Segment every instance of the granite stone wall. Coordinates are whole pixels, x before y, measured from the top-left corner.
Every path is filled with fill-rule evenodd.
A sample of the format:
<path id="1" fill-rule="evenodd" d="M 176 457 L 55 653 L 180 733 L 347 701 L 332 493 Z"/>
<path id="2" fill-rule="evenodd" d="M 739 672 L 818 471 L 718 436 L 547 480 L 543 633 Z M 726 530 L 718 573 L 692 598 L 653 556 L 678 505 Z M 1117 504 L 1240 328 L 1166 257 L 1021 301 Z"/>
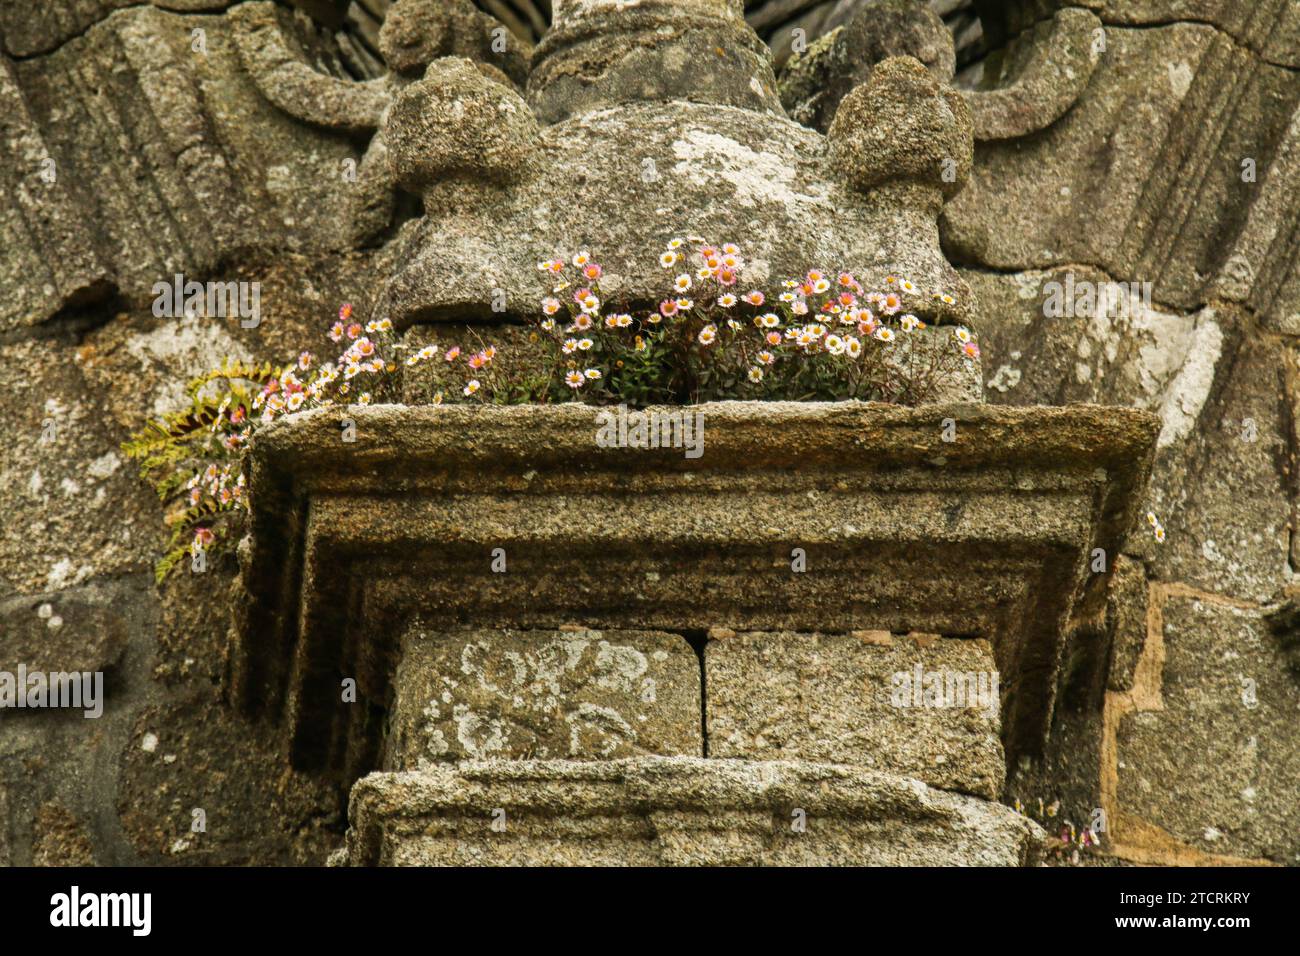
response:
<path id="1" fill-rule="evenodd" d="M 455 3 L 399 23 L 403 4 L 208 0 L 0 0 L 0 422 L 7 438 L 0 466 L 0 667 L 102 671 L 104 714 L 0 711 L 0 862 L 11 864 L 321 864 L 346 838 L 348 802 L 330 782 L 290 766 L 279 730 L 230 706 L 230 600 L 239 571 L 233 558 L 156 586 L 152 566 L 167 535 L 159 502 L 119 449 L 129 433 L 179 400 L 185 380 L 230 357 L 269 359 L 327 347 L 326 321 L 344 300 L 368 317 L 420 219 L 441 212 L 388 167 L 388 110 L 433 59 L 458 55 L 526 97 L 529 55 L 550 21 L 547 2 Z M 1109 561 L 1112 588 L 1070 624 L 1050 738 L 1043 756 L 1006 768 L 990 740 L 926 778 L 930 786 L 1031 803 L 1057 800 L 1075 822 L 1105 812 L 1102 850 L 1084 863 L 1300 862 L 1300 679 L 1294 666 L 1300 383 L 1300 11 L 1290 0 L 1020 0 L 1005 3 L 765 2 L 746 5 L 750 23 L 780 56 L 766 104 L 810 128 L 790 134 L 790 152 L 829 126 L 841 102 L 885 56 L 915 56 L 932 82 L 970 106 L 976 144 L 968 182 L 945 205 L 938 236 L 943 256 L 972 291 L 987 402 L 1015 406 L 1093 403 L 1146 409 L 1161 419 L 1155 471 L 1146 505 L 1167 532 L 1158 543 L 1144 524 Z M 894 862 L 948 862 L 938 818 L 969 835 L 986 862 L 1019 862 L 983 846 L 979 814 L 944 792 L 938 810 L 867 777 L 847 781 L 858 807 L 888 805 L 920 826 L 931 856 L 898 856 Z M 257 326 L 201 315 L 155 316 L 153 284 L 175 276 L 261 284 Z M 743 684 L 771 636 L 742 633 L 711 649 L 704 666 Z M 777 695 L 726 699 L 709 716 L 721 742 L 755 736 L 753 706 L 781 710 Z M 863 681 L 902 649 L 852 647 L 845 666 Z M 739 814 L 755 788 L 698 774 Z M 680 750 L 700 728 L 688 720 L 663 727 L 663 750 Z M 379 783 L 358 796 L 358 811 L 383 815 L 389 795 Z M 445 862 L 456 854 L 430 838 L 413 862 Z M 824 761 L 838 753 L 790 737 L 785 749 Z M 867 844 L 848 822 L 825 853 Z M 413 749 L 440 731 L 410 716 Z M 798 654 L 782 662 L 789 681 L 807 679 Z M 500 23 L 511 33 L 500 51 L 482 40 Z M 768 176 L 763 201 L 782 205 L 781 182 Z M 566 680 L 589 681 L 585 659 Z"/>

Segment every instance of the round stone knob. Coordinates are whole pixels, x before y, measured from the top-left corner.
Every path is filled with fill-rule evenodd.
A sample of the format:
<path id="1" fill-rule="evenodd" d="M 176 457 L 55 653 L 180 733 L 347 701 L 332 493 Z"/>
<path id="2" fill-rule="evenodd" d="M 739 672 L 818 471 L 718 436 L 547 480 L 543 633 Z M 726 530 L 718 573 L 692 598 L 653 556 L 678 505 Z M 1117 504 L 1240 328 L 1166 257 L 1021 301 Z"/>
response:
<path id="1" fill-rule="evenodd" d="M 948 198 L 961 190 L 973 164 L 973 132 L 969 109 L 960 93 L 940 83 L 922 63 L 911 57 L 893 57 L 878 64 L 867 82 L 855 88 L 842 100 L 828 131 L 829 151 L 833 164 L 858 188 L 866 192 L 890 181 L 909 181 L 937 187 Z"/>
<path id="2" fill-rule="evenodd" d="M 444 58 L 430 64 L 423 79 L 404 88 L 391 106 L 386 124 L 390 162 L 397 181 L 405 188 L 418 193 L 440 180 L 470 178 L 500 185 L 521 178 L 540 144 L 538 125 L 526 102 L 512 89 L 492 79 L 470 61 L 462 58 Z"/>

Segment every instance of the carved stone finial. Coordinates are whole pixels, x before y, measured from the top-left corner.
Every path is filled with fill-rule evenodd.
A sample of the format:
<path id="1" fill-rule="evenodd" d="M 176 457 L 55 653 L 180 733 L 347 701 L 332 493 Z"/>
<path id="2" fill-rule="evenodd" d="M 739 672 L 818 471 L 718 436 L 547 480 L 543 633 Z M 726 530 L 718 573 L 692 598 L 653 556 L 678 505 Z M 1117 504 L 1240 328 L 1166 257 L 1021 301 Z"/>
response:
<path id="1" fill-rule="evenodd" d="M 620 104 L 674 100 L 743 107 L 783 115 L 768 49 L 745 23 L 742 0 L 557 0 L 552 28 L 536 49 L 528 97 L 541 121 L 553 123 L 595 109 Z"/>
<path id="2" fill-rule="evenodd" d="M 856 88 L 841 102 L 828 133 L 830 157 L 838 168 L 858 189 L 869 190 L 891 181 L 908 181 L 936 187 L 946 198 L 961 190 L 973 165 L 973 137 L 970 112 L 960 93 L 938 82 L 922 63 L 910 57 L 894 57 L 879 63 L 868 82 Z"/>
<path id="3" fill-rule="evenodd" d="M 556 27 L 541 45 L 528 88 L 529 106 L 474 72 L 466 60 L 436 62 L 390 112 L 388 129 L 395 172 L 425 195 L 425 219 L 406 236 L 403 255 L 376 308 L 398 325 L 491 316 L 517 318 L 529 313 L 539 294 L 535 263 L 566 251 L 586 247 L 604 263 L 606 287 L 631 304 L 659 301 L 664 279 L 657 252 L 673 237 L 694 234 L 743 246 L 748 266 L 745 280 L 761 288 L 815 268 L 851 271 L 867 287 L 883 288 L 890 277 L 904 277 L 919 290 L 914 314 L 930 325 L 972 322 L 974 312 L 968 288 L 939 247 L 937 221 L 944 197 L 959 188 L 971 166 L 970 119 L 962 100 L 912 59 L 885 60 L 865 89 L 847 104 L 831 140 L 783 116 L 771 85 L 766 49 L 745 22 L 739 0 L 567 0 L 556 5 Z"/>
<path id="4" fill-rule="evenodd" d="M 529 108 L 514 90 L 492 80 L 467 59 L 448 57 L 431 63 L 423 79 L 404 88 L 390 109 L 387 128 L 389 160 L 396 179 L 405 188 L 419 192 L 436 181 L 467 176 L 498 184 L 518 178 L 538 146 L 538 126 Z"/>

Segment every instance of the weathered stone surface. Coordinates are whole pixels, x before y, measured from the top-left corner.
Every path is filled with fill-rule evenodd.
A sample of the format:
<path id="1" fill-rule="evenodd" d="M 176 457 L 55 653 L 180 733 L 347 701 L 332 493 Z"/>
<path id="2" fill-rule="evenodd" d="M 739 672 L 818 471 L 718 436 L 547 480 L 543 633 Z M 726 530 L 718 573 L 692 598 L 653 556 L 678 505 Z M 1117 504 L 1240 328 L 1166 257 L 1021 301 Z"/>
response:
<path id="1" fill-rule="evenodd" d="M 1289 134 L 1300 95 L 1300 73 L 1264 62 L 1211 26 L 1185 22 L 1140 29 L 1108 28 L 1105 55 L 1079 99 L 1061 119 L 1034 136 L 977 144 L 975 170 L 969 185 L 946 210 L 943 219 L 945 250 L 959 259 L 1003 270 L 1043 268 L 1066 264 L 1089 264 L 1119 278 L 1154 282 L 1157 301 L 1191 310 L 1203 304 L 1218 275 L 1233 265 L 1233 238 L 1246 226 L 1253 203 L 1262 201 L 1278 211 L 1259 223 L 1245 254 L 1265 243 L 1270 256 L 1250 267 L 1262 287 L 1251 295 L 1289 313 L 1300 308 L 1277 296 L 1296 269 L 1296 247 L 1285 227 L 1270 244 L 1268 223 L 1295 221 L 1295 192 L 1286 188 L 1286 165 L 1270 168 Z M 1245 160 L 1252 160 L 1255 176 L 1247 182 Z"/>
<path id="2" fill-rule="evenodd" d="M 983 6 L 981 13 L 986 28 L 995 38 L 1008 36 L 1028 27 L 1054 9 L 1071 6 L 1091 9 L 1107 24 L 1150 27 L 1181 21 L 1213 24 L 1240 43 L 1270 60 L 1293 67 L 1300 67 L 1300 12 L 1285 0 L 1261 0 L 1246 5 L 1230 0 L 1016 0 L 1014 2 Z"/>
<path id="3" fill-rule="evenodd" d="M 65 308 L 87 305 L 104 300 L 112 291 L 111 272 L 80 220 L 85 201 L 78 186 L 65 173 L 60 181 L 58 166 L 28 108 L 12 64 L 0 55 L 0 114 L 5 117 L 0 129 L 0 180 L 4 185 L 4 199 L 0 207 L 0 233 L 7 253 L 0 262 L 0 287 L 7 293 L 0 302 L 0 332 L 33 324 Z"/>
<path id="4" fill-rule="evenodd" d="M 672 237 L 695 232 L 715 242 L 738 242 L 748 263 L 740 281 L 762 287 L 805 272 L 811 264 L 854 272 L 866 286 L 882 288 L 888 275 L 908 277 L 924 294 L 915 314 L 932 323 L 971 321 L 974 306 L 938 247 L 936 220 L 940 207 L 970 163 L 970 132 L 960 95 L 939 86 L 918 62 L 876 71 L 871 85 L 894 127 L 881 153 L 854 151 L 854 138 L 881 133 L 877 120 L 863 112 L 847 112 L 837 143 L 784 118 L 775 97 L 766 49 L 745 25 L 738 0 L 623 4 L 609 0 L 558 6 L 555 27 L 538 48 L 529 84 L 529 102 L 543 126 L 533 149 L 527 117 L 488 121 L 503 100 L 501 87 L 458 66 L 457 100 L 440 93 L 428 117 L 414 92 L 408 120 L 388 130 L 387 149 L 412 182 L 428 180 L 430 170 L 457 170 L 424 189 L 425 218 L 403 240 L 404 266 L 386 286 L 381 312 L 397 322 L 495 320 L 487 304 L 505 302 L 506 319 L 533 312 L 539 293 L 534 264 L 580 244 L 605 266 L 602 289 L 633 308 L 662 299 L 663 277 L 657 254 Z M 479 168 L 476 152 L 448 148 L 419 133 L 427 122 L 442 127 L 457 102 L 470 118 L 466 132 L 490 144 L 488 159 L 510 147 L 533 154 Z M 956 182 L 931 158 L 938 149 L 954 159 Z M 619 222 L 619 229 L 592 236 L 593 221 Z M 709 37 L 707 50 L 694 49 L 701 37 Z M 944 306 L 942 293 L 955 297 L 955 306 Z"/>
<path id="5" fill-rule="evenodd" d="M 1259 178 L 1259 193 L 1252 205 L 1212 293 L 1232 301 L 1243 303 L 1259 315 L 1266 327 L 1292 335 L 1300 334 L 1300 208 L 1293 185 L 1300 177 L 1300 112 L 1299 108 L 1292 115 L 1289 127 L 1265 176 Z"/>
<path id="6" fill-rule="evenodd" d="M 542 129 L 536 168 L 546 172 L 504 188 L 455 180 L 438 184 L 425 194 L 425 207 L 445 209 L 446 214 L 422 220 L 403 251 L 406 263 L 387 286 L 383 311 L 401 324 L 415 320 L 502 320 L 489 306 L 503 294 L 508 317 L 532 314 L 544 290 L 537 280 L 536 263 L 583 243 L 606 269 L 601 285 L 613 296 L 635 304 L 661 300 L 665 278 L 657 256 L 670 238 L 694 232 L 718 242 L 737 241 L 749 263 L 741 281 L 765 289 L 816 264 L 853 271 L 866 286 L 882 288 L 888 274 L 909 277 L 925 294 L 916 314 L 929 321 L 970 321 L 974 314 L 968 290 L 939 252 L 935 220 L 940 191 L 927 189 L 898 196 L 858 192 L 830 166 L 823 137 L 788 120 L 768 116 L 757 128 L 753 113 L 733 108 L 685 104 L 642 104 L 590 114 Z M 588 239 L 591 221 L 619 222 L 619 228 Z M 942 291 L 957 297 L 956 307 L 947 310 L 929 296 Z M 740 224 L 770 221 L 774 228 L 755 231 Z M 635 141 L 637 149 L 610 148 Z"/>
<path id="7" fill-rule="evenodd" d="M 343 79 L 313 69 L 292 46 L 292 20 L 285 8 L 270 2 L 245 2 L 237 5 L 230 13 L 234 41 L 246 72 L 268 101 L 291 115 L 310 120 L 316 125 L 356 133 L 372 131 L 379 126 L 389 98 L 388 85 L 383 79 L 358 82 Z"/>
<path id="8" fill-rule="evenodd" d="M 1248 338 L 1226 345 L 1204 405 L 1186 420 L 1181 434 L 1170 436 L 1167 421 L 1152 487 L 1153 508 L 1167 530 L 1166 542 L 1156 546 L 1154 566 L 1162 579 L 1182 582 L 1239 599 L 1267 603 L 1296 577 L 1290 564 L 1293 521 L 1294 470 L 1289 413 L 1278 399 L 1285 391 L 1287 353 L 1280 344 L 1259 338 Z"/>
<path id="9" fill-rule="evenodd" d="M 123 597 L 119 589 L 90 585 L 46 595 L 37 595 L 0 599 L 0 632 L 5 636 L 0 648 L 0 670 L 14 673 L 20 663 L 30 671 L 53 672 L 102 672 L 118 664 L 126 650 L 129 622 L 114 602 Z"/>
<path id="10" fill-rule="evenodd" d="M 857 768 L 786 761 L 761 762 L 674 757 L 601 762 L 500 761 L 435 767 L 419 773 L 374 774 L 359 781 L 350 799 L 349 862 L 353 865 L 972 865 L 1020 866 L 1035 860 L 1043 831 L 1005 806 L 928 788 L 919 782 Z"/>
<path id="11" fill-rule="evenodd" d="M 799 55 L 792 57 L 779 77 L 782 102 L 792 119 L 823 132 L 827 131 L 839 103 L 853 88 L 869 79 L 876 64 L 890 57 L 909 56 L 919 60 L 941 84 L 952 81 L 955 65 L 952 37 L 937 14 L 908 0 L 877 0 L 861 3 L 849 22 L 828 32 Z"/>
<path id="12" fill-rule="evenodd" d="M 535 51 L 528 84 L 529 100 L 542 123 L 553 123 L 618 104 L 674 100 L 768 111 L 780 115 L 782 111 L 767 49 L 743 20 L 743 0 L 641 0 L 633 5 L 616 0 L 558 0 L 552 25 Z"/>
<path id="13" fill-rule="evenodd" d="M 56 802 L 43 804 L 38 812 L 34 837 L 33 866 L 92 866 L 95 862 L 93 846 L 83 823 L 66 808 Z"/>
<path id="14" fill-rule="evenodd" d="M 12 828 L 9 810 L 9 804 L 6 787 L 0 783 L 0 866 L 7 867 L 12 865 L 12 857 L 10 849 L 11 836 L 10 832 Z"/>
<path id="15" fill-rule="evenodd" d="M 0 4 L 0 47 L 13 57 L 26 57 L 50 51 L 66 41 L 81 34 L 116 10 L 137 4 L 140 0 L 75 0 L 71 2 L 50 2 L 33 4 L 22 0 L 3 0 Z M 152 0 L 156 7 L 180 11 L 214 11 L 229 6 L 232 0 Z"/>
<path id="16" fill-rule="evenodd" d="M 524 83 L 528 74 L 531 51 L 513 31 L 504 29 L 501 22 L 477 9 L 470 0 L 397 0 L 388 11 L 378 37 L 380 49 L 387 64 L 396 72 L 419 76 L 425 66 L 442 57 L 463 57 L 495 67 L 516 83 Z"/>
<path id="17" fill-rule="evenodd" d="M 395 694 L 385 760 L 387 770 L 416 769 L 437 761 L 525 758 L 611 759 L 645 755 L 702 755 L 700 666 L 694 651 L 681 635 L 632 631 L 580 631 L 534 632 L 486 631 L 442 633 L 421 625 L 407 634 L 394 682 Z"/>
<path id="18" fill-rule="evenodd" d="M 851 91 L 840 103 L 827 134 L 830 158 L 857 188 L 867 191 L 898 181 L 927 186 L 949 199 L 963 187 L 971 171 L 973 142 L 969 109 L 958 93 L 936 81 L 919 61 L 910 57 L 892 57 L 874 67 L 869 81 Z M 941 203 L 937 195 L 932 207 L 937 211 Z"/>
<path id="19" fill-rule="evenodd" d="M 260 250 L 321 252 L 347 245 L 338 223 L 347 222 L 356 184 L 345 178 L 344 160 L 357 160 L 356 148 L 345 139 L 304 128 L 268 103 L 244 69 L 230 18 L 170 13 L 139 5 L 115 13 L 49 54 L 0 69 L 0 96 L 12 104 L 0 144 L 0 165 L 17 187 L 0 219 L 11 251 L 0 263 L 0 326 L 36 323 L 65 307 L 103 300 L 115 290 L 131 303 L 150 304 L 153 284 L 179 273 L 204 281 L 233 259 Z M 203 28 L 207 53 L 191 50 L 194 28 Z M 39 179 L 45 157 L 53 159 L 54 183 Z M 335 53 L 323 48 L 320 55 L 342 72 Z M 36 213 L 19 217 L 25 204 L 36 204 Z M 27 285 L 50 269 L 32 291 Z"/>
<path id="20" fill-rule="evenodd" d="M 1015 39 L 996 61 L 998 70 L 984 69 L 980 89 L 966 92 L 965 97 L 971 109 L 976 141 L 1007 139 L 1025 136 L 1046 128 L 1059 119 L 1075 104 L 1088 84 L 1104 50 L 1104 30 L 1097 17 L 1081 9 L 1068 7 L 1058 11 L 1051 20 L 1035 24 Z"/>
<path id="21" fill-rule="evenodd" d="M 140 863 L 206 865 L 319 865 L 336 842 L 338 808 L 330 791 L 319 783 L 284 767 L 278 742 L 266 729 L 237 719 L 211 690 L 178 694 L 174 699 L 141 710 L 133 721 L 121 754 L 121 777 L 115 811 L 130 846 Z M 202 810 L 204 829 L 197 830 L 195 810 Z"/>
<path id="22" fill-rule="evenodd" d="M 1162 607 L 1163 677 L 1158 688 L 1159 707 L 1130 714 L 1118 728 L 1118 798 L 1125 812 L 1157 826 L 1185 844 L 1206 853 L 1244 858 L 1265 857 L 1291 866 L 1300 861 L 1300 809 L 1295 798 L 1295 783 L 1300 777 L 1300 744 L 1293 730 L 1300 705 L 1300 685 L 1287 668 L 1283 652 L 1258 611 L 1174 589 Z"/>
<path id="23" fill-rule="evenodd" d="M 849 634 L 744 633 L 708 643 L 705 650 L 709 757 L 790 760 L 854 765 L 921 780 L 931 787 L 999 799 L 1006 767 L 999 732 L 1000 699 L 992 647 L 984 640 L 941 639 L 924 648 L 903 637 L 888 647 L 869 644 Z M 917 666 L 927 678 L 960 678 L 962 696 L 948 705 L 922 706 L 924 686 L 910 691 Z"/>
<path id="24" fill-rule="evenodd" d="M 1164 544 L 1148 543 L 1160 576 L 1249 600 L 1268 601 L 1293 579 L 1290 558 L 1294 478 L 1292 413 L 1278 401 L 1285 392 L 1291 351 L 1270 338 L 1253 336 L 1249 317 L 1230 305 L 1206 308 L 1191 316 L 1121 297 L 1115 309 L 1082 308 L 1085 285 L 1103 289 L 1113 281 L 1094 270 L 1061 269 L 999 277 L 971 271 L 967 279 L 990 311 L 982 337 L 986 393 L 990 402 L 1021 405 L 1083 401 L 1136 406 L 1160 414 L 1159 454 L 1149 504 L 1167 531 Z M 1064 316 L 1044 315 L 1054 284 L 1064 294 L 1074 287 L 1081 307 Z"/>
<path id="25" fill-rule="evenodd" d="M 728 402 L 702 405 L 708 450 L 696 460 L 676 449 L 641 450 L 595 446 L 598 409 L 588 406 L 489 408 L 349 408 L 357 441 L 340 443 L 340 409 L 317 410 L 278 422 L 254 438 L 252 539 L 242 561 L 246 594 L 235 663 L 236 699 L 249 710 L 284 714 L 291 724 L 294 763 L 338 772 L 365 764 L 378 745 L 360 724 L 364 710 L 339 711 L 335 673 L 356 674 L 361 698 L 386 701 L 393 642 L 408 615 L 481 627 L 546 628 L 576 620 L 595 628 L 705 629 L 719 624 L 796 631 L 874 629 L 982 636 L 992 642 L 1009 696 L 1003 716 L 1010 753 L 1038 748 L 1050 713 L 1062 632 L 1077 597 L 1097 602 L 1100 585 L 1083 572 L 1093 547 L 1114 551 L 1131 522 L 1154 438 L 1154 418 L 1132 410 L 1084 408 L 1022 410 L 969 405 L 910 409 L 850 402 L 822 404 Z M 365 561 L 365 615 L 342 614 L 337 582 L 358 579 L 352 561 Z M 512 573 L 492 574 L 489 555 L 503 547 Z M 285 588 L 283 574 L 302 566 L 302 587 Z M 812 573 L 792 573 L 801 548 Z M 894 561 L 910 569 L 906 579 L 888 571 Z M 311 514 L 305 526 L 287 515 Z"/>
<path id="26" fill-rule="evenodd" d="M 1288 589 L 1291 594 L 1290 599 L 1278 606 L 1270 609 L 1266 614 L 1265 619 L 1287 659 L 1291 672 L 1300 678 L 1300 606 L 1296 602 L 1294 589 Z"/>
<path id="27" fill-rule="evenodd" d="M 1162 416 L 1162 445 L 1185 440 L 1210 394 L 1216 372 L 1239 317 L 1235 312 L 1206 308 L 1190 316 L 1143 299 L 1143 285 L 1113 278 L 1097 269 L 1065 267 L 1004 275 L 975 270 L 962 270 L 985 313 L 981 333 L 987 401 L 1001 404 L 1026 405 L 1080 402 L 1127 405 L 1149 410 Z"/>
<path id="28" fill-rule="evenodd" d="M 1109 690 L 1122 691 L 1131 690 L 1138 660 L 1146 641 L 1148 625 L 1149 588 L 1144 567 L 1130 558 L 1119 556 L 1114 559 L 1106 621 L 1112 648 L 1107 685 Z"/>
<path id="29" fill-rule="evenodd" d="M 465 177 L 493 182 L 518 179 L 539 148 L 537 121 L 522 99 L 511 88 L 489 80 L 467 59 L 445 58 L 432 63 L 421 80 L 408 86 L 396 98 L 388 118 L 389 160 L 398 183 L 416 192 L 438 182 Z"/>
<path id="30" fill-rule="evenodd" d="M 138 429 L 144 420 L 182 406 L 186 398 L 187 381 L 230 360 L 288 361 L 305 349 L 321 360 L 334 358 L 342 349 L 326 335 L 341 303 L 351 302 L 359 316 L 368 316 L 373 306 L 373 286 L 392 263 L 391 249 L 316 258 L 284 256 L 279 261 L 250 265 L 236 277 L 260 287 L 260 323 L 247 329 L 238 318 L 202 315 L 157 318 L 148 309 L 124 310 L 84 336 L 68 353 L 101 407 L 123 437 Z M 136 477 L 130 476 L 132 483 L 145 487 Z"/>
<path id="31" fill-rule="evenodd" d="M 117 446 L 125 433 L 105 422 L 93 396 L 86 390 L 72 353 L 59 363 L 49 362 L 50 343 L 29 339 L 0 345 L 0 412 L 10 437 L 0 465 L 0 508 L 8 517 L 0 534 L 0 581 L 10 593 L 45 593 L 80 584 L 97 575 L 127 573 L 147 568 L 163 537 L 157 522 L 156 498 L 132 474 Z"/>

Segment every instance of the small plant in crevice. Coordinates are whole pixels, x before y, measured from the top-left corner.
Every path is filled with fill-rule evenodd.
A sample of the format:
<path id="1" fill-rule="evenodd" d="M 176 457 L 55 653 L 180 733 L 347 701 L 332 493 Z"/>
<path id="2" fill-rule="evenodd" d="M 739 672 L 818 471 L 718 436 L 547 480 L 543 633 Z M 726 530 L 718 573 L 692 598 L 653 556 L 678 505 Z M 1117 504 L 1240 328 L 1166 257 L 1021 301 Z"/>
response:
<path id="1" fill-rule="evenodd" d="M 1027 806 L 1018 798 L 1011 804 L 1015 812 L 1036 822 L 1051 835 L 1047 851 L 1052 858 L 1077 864 L 1083 852 L 1096 851 L 1100 846 L 1100 833 L 1091 827 L 1077 827 L 1072 822 L 1059 818 L 1060 799 L 1045 804 L 1041 798 Z"/>
<path id="2" fill-rule="evenodd" d="M 149 422 L 121 446 L 166 505 L 165 524 L 172 530 L 163 555 L 154 568 L 159 584 L 188 556 L 203 554 L 213 557 L 231 549 L 242 533 L 248 502 L 242 463 L 247 444 L 257 430 L 282 417 L 334 404 L 366 405 L 400 399 L 397 356 L 402 349 L 387 318 L 363 324 L 354 319 L 351 305 L 344 305 L 328 334 L 344 350 L 335 360 L 320 363 L 314 354 L 303 350 L 293 362 L 256 364 L 231 360 L 187 383 L 188 406 Z M 474 365 L 490 364 L 496 350 L 489 346 L 470 357 Z"/>

